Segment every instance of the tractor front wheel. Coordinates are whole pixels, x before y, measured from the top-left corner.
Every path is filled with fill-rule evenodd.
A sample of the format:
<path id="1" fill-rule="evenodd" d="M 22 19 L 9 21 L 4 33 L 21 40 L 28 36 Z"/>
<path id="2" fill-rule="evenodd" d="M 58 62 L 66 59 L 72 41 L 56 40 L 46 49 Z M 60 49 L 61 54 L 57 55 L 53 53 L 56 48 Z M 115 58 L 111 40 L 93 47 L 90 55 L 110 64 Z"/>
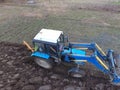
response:
<path id="1" fill-rule="evenodd" d="M 40 66 L 46 69 L 50 69 L 54 66 L 53 65 L 52 61 L 48 59 L 48 60 L 40 58 L 36 57 L 38 58 L 35 58 L 35 62 Z"/>

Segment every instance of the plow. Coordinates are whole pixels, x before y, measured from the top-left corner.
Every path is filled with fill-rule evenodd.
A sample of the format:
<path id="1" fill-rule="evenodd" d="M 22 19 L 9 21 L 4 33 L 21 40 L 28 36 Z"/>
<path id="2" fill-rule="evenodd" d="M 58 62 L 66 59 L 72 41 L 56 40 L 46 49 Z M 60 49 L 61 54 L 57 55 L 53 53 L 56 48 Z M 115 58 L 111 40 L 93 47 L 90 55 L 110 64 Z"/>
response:
<path id="1" fill-rule="evenodd" d="M 57 30 L 45 29 L 41 29 L 35 36 L 32 41 L 33 45 L 33 47 L 32 47 L 25 41 L 23 41 L 24 45 L 32 52 L 31 57 L 34 57 L 34 61 L 41 67 L 45 68 L 46 69 L 50 69 L 55 68 L 54 65 L 55 64 L 60 64 L 63 62 L 70 63 L 74 63 L 75 65 L 75 66 L 70 68 L 67 73 L 71 76 L 73 77 L 80 78 L 85 77 L 86 72 L 84 70 L 80 69 L 80 66 L 82 66 L 86 64 L 87 63 L 89 63 L 93 65 L 99 70 L 103 73 L 109 76 L 110 80 L 111 83 L 115 85 L 120 85 L 120 74 L 119 76 L 120 70 L 119 72 L 120 64 L 120 55 L 115 53 L 112 49 L 109 49 L 106 53 L 102 50 L 98 44 L 94 43 L 83 43 L 69 42 L 68 37 L 64 35 L 63 31 Z M 91 53 L 88 53 L 89 52 Z"/>

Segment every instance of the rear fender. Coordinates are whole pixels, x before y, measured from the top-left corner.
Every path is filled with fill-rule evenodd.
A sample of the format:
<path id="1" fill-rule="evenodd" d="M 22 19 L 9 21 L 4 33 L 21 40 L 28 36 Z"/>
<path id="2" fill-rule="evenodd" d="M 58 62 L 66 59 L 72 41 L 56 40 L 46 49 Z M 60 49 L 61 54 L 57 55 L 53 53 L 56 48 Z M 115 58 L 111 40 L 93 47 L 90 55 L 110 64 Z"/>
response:
<path id="1" fill-rule="evenodd" d="M 31 56 L 38 57 L 46 59 L 49 59 L 50 57 L 48 54 L 36 51 L 37 52 L 33 52 L 31 55 Z"/>

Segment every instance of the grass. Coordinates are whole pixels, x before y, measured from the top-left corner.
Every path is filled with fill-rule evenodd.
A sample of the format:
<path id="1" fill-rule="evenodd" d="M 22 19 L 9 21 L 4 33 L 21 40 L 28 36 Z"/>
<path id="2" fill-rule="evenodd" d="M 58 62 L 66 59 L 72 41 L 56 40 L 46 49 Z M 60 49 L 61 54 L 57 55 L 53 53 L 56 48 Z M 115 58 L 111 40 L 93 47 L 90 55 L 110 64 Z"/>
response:
<path id="1" fill-rule="evenodd" d="M 110 27 L 103 26 L 101 25 L 96 25 L 87 23 L 83 23 L 80 21 L 63 19 L 60 17 L 56 17 L 50 16 L 43 19 L 32 18 L 24 17 L 18 17 L 11 22 L 9 22 L 0 27 L 5 31 L 1 33 L 1 35 L 0 40 L 3 41 L 15 42 L 22 43 L 22 40 L 25 40 L 31 43 L 31 41 L 34 36 L 41 28 L 45 28 L 54 29 L 62 30 L 67 34 L 68 34 L 71 41 L 88 42 L 96 42 L 100 44 L 101 46 L 105 45 L 107 45 L 103 47 L 105 48 L 109 48 L 107 46 L 111 47 L 117 44 L 118 45 L 120 44 L 119 41 L 120 43 L 119 37 L 120 39 L 120 32 L 119 30 L 120 28 Z"/>
<path id="2" fill-rule="evenodd" d="M 112 4 L 116 5 L 120 5 L 120 1 L 113 1 Z"/>
<path id="3" fill-rule="evenodd" d="M 6 8 L 4 7 L 0 8 L 0 10 L 4 16 L 0 17 L 0 41 L 4 41 L 22 43 L 23 39 L 24 40 L 28 41 L 30 43 L 35 35 L 40 29 L 44 28 L 60 30 L 64 31 L 69 37 L 70 41 L 85 42 L 96 42 L 104 49 L 106 49 L 111 48 L 119 51 L 120 45 L 120 39 L 119 41 L 120 35 L 120 14 L 118 13 L 114 13 L 103 11 L 99 11 L 83 9 L 76 9 L 74 10 L 68 9 L 63 13 L 62 14 L 60 13 L 52 14 L 52 12 L 46 12 L 41 11 L 46 9 L 44 8 L 43 8 L 39 10 L 39 7 L 26 7 L 28 6 L 22 7 L 14 6 L 8 10 L 7 6 Z M 43 15 L 41 16 L 43 17 L 29 16 L 24 16 L 23 13 L 31 13 L 31 12 L 39 14 Z M 45 12 L 45 17 L 44 15 Z"/>

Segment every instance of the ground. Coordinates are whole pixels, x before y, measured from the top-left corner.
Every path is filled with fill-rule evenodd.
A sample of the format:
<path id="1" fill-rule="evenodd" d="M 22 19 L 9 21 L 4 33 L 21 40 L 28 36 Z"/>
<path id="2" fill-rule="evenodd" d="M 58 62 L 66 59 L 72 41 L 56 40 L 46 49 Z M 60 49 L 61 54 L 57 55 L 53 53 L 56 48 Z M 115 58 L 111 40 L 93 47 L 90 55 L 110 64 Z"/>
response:
<path id="1" fill-rule="evenodd" d="M 0 79 L 1 77 L 0 86 L 0 90 L 119 90 L 120 87 L 110 84 L 109 79 L 106 78 L 102 76 L 97 77 L 96 75 L 91 75 L 89 72 L 86 76 L 86 77 L 80 79 L 76 78 L 73 78 L 67 75 L 67 72 L 65 72 L 66 68 L 64 65 L 60 66 L 59 64 L 57 67 L 57 65 L 51 70 L 47 70 L 40 67 L 34 62 L 33 58 L 30 58 L 30 51 L 27 50 L 26 47 L 20 44 L 12 43 L 1 42 L 0 45 L 0 66 L 1 66 L 0 71 Z"/>
<path id="2" fill-rule="evenodd" d="M 26 49 L 22 44 L 22 41 L 25 40 L 31 44 L 32 39 L 37 32 L 42 28 L 55 29 L 61 30 L 65 32 L 69 37 L 69 41 L 84 42 L 95 42 L 99 44 L 103 49 L 106 52 L 109 48 L 113 49 L 119 53 L 120 53 L 120 5 L 120 0 L 90 0 L 92 1 L 86 0 L 66 0 L 62 1 L 54 0 L 38 0 L 33 4 L 18 4 L 4 3 L 0 4 L 0 18 L 0 74 L 0 90 L 119 90 L 120 87 L 111 85 L 108 79 L 104 77 L 99 76 L 103 76 L 96 71 L 95 75 L 90 73 L 84 78 L 80 79 L 71 78 L 61 71 L 65 69 L 65 67 L 57 66 L 52 70 L 46 70 L 38 66 L 34 63 L 33 59 L 29 58 L 31 52 Z M 91 70 L 92 73 L 95 71 Z"/>

